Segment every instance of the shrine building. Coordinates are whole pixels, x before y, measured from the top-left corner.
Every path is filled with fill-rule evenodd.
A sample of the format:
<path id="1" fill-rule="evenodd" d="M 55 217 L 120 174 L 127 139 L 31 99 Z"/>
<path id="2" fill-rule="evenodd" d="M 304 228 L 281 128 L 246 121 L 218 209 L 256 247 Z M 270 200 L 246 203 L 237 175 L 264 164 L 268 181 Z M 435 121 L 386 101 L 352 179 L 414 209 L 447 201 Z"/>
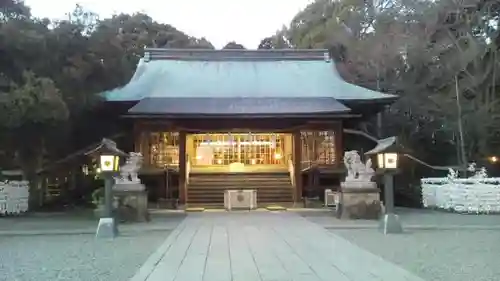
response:
<path id="1" fill-rule="evenodd" d="M 139 175 L 147 181 L 148 189 L 154 189 L 165 198 L 178 198 L 180 203 L 190 206 L 221 206 L 224 202 L 224 189 L 253 189 L 257 191 L 257 201 L 259 205 L 300 202 L 307 193 L 307 174 L 310 167 L 320 167 L 322 172 L 339 179 L 346 176 L 342 158 L 346 146 L 345 129 L 380 111 L 396 100 L 396 96 L 367 89 L 344 81 L 340 76 L 327 50 L 210 50 L 188 49 L 145 49 L 144 57 L 139 61 L 135 74 L 125 86 L 104 93 L 107 103 L 124 106 L 129 109 L 123 117 L 133 122 L 134 150 L 143 154 L 144 163 Z"/>

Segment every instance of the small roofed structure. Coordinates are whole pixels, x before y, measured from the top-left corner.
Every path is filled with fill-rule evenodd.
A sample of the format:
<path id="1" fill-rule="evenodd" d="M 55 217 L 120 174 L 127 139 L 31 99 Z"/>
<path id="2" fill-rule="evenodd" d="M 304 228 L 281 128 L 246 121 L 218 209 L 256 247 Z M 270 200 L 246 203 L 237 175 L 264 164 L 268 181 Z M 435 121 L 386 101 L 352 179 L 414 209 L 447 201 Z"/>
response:
<path id="1" fill-rule="evenodd" d="M 376 146 L 371 150 L 365 153 L 365 155 L 375 155 L 383 152 L 393 148 L 397 145 L 396 140 L 398 139 L 394 136 L 391 137 L 379 140 Z"/>
<path id="2" fill-rule="evenodd" d="M 396 136 L 392 136 L 384 139 L 378 140 L 377 144 L 374 148 L 369 151 L 366 152 L 365 155 L 375 155 L 380 153 L 389 152 L 396 152 L 402 154 L 406 154 L 412 152 L 406 148 L 399 142 L 397 137 Z"/>
<path id="3" fill-rule="evenodd" d="M 223 191 L 237 185 L 241 189 L 257 189 L 258 202 L 299 202 L 307 193 L 303 183 L 307 176 L 303 174 L 315 164 L 343 178 L 344 169 L 341 160 L 343 153 L 343 129 L 346 124 L 376 113 L 396 100 L 397 96 L 371 90 L 343 81 L 326 49 L 312 50 L 239 50 L 153 49 L 147 48 L 130 82 L 123 87 L 102 93 L 109 104 L 131 104 L 124 117 L 131 119 L 134 127 L 135 151 L 141 152 L 144 158 L 143 176 L 158 177 L 156 186 L 161 190 L 167 189 L 162 184 L 166 170 L 176 170 L 179 184 L 175 193 L 182 204 L 223 204 Z M 225 180 L 215 186 L 213 184 L 221 174 L 233 176 L 232 180 Z M 259 182 L 259 176 L 262 172 L 274 177 L 262 177 L 266 182 Z"/>
<path id="4" fill-rule="evenodd" d="M 110 153 L 110 154 L 122 157 L 127 157 L 128 155 L 127 153 L 117 148 L 116 142 L 110 139 L 104 138 L 101 141 L 101 142 L 90 148 L 86 148 L 89 149 L 83 154 L 91 157 L 95 157 L 99 155 L 96 154 Z"/>

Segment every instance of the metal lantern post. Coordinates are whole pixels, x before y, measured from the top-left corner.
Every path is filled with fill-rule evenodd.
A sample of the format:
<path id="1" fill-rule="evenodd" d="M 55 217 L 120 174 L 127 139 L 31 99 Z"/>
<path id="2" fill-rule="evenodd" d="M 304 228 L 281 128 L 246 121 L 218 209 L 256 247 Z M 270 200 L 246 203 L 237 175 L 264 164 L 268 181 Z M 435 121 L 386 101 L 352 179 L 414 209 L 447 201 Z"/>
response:
<path id="1" fill-rule="evenodd" d="M 126 156 L 127 154 L 118 149 L 113 141 L 104 138 L 101 143 L 97 147 L 86 153 L 88 155 L 98 158 L 99 162 L 98 168 L 101 176 L 104 180 L 105 198 L 104 203 L 104 213 L 99 222 L 96 232 L 96 237 L 101 238 L 115 238 L 118 234 L 118 229 L 113 212 L 113 194 L 114 176 L 118 174 L 120 163 L 120 156 Z"/>
<path id="2" fill-rule="evenodd" d="M 372 150 L 366 153 L 368 155 L 377 155 L 377 168 L 383 173 L 384 185 L 384 198 L 385 212 L 382 217 L 379 225 L 380 229 L 384 234 L 397 233 L 402 233 L 403 229 L 398 216 L 394 212 L 394 176 L 397 172 L 399 163 L 399 152 L 401 149 L 396 143 L 396 137 L 392 137 L 378 141 L 378 145 Z"/>

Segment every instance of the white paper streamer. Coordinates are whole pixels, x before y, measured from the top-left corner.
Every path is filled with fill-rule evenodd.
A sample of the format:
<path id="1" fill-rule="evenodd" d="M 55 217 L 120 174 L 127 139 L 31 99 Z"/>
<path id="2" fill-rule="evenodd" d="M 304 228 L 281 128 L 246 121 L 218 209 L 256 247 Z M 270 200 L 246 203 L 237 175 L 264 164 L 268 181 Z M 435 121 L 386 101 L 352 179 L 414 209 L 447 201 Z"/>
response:
<path id="1" fill-rule="evenodd" d="M 28 211 L 29 185 L 28 181 L 10 181 L 8 182 L 0 182 L 0 215 L 17 215 Z"/>

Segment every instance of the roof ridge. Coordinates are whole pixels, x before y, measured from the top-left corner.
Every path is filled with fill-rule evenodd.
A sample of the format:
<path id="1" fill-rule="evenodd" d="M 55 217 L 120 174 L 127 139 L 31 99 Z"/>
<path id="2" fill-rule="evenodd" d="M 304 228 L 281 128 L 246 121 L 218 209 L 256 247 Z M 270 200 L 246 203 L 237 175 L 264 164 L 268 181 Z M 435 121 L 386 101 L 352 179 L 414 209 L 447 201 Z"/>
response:
<path id="1" fill-rule="evenodd" d="M 142 100 L 147 99 L 175 99 L 180 100 L 197 99 L 201 100 L 202 99 L 210 99 L 208 100 L 215 99 L 243 99 L 252 100 L 261 99 L 259 100 L 268 99 L 278 99 L 282 100 L 286 99 L 303 100 L 314 98 L 315 99 L 333 99 L 337 100 L 335 97 L 331 96 L 303 96 L 299 97 L 293 96 L 286 96 L 282 97 L 278 96 L 279 97 L 273 96 L 238 96 L 234 97 L 222 96 L 224 97 L 218 96 L 201 96 L 179 97 L 176 96 L 172 97 L 161 97 L 154 96 L 150 97 L 146 97 L 142 98 Z"/>
<path id="2" fill-rule="evenodd" d="M 221 50 L 203 49 L 177 49 L 155 48 L 145 48 L 144 61 L 158 60 L 192 60 L 215 61 L 227 60 L 228 61 L 257 61 L 296 60 L 324 60 L 330 62 L 331 60 L 329 53 L 327 49 L 260 49 L 256 50 L 236 49 L 225 49 Z"/>

